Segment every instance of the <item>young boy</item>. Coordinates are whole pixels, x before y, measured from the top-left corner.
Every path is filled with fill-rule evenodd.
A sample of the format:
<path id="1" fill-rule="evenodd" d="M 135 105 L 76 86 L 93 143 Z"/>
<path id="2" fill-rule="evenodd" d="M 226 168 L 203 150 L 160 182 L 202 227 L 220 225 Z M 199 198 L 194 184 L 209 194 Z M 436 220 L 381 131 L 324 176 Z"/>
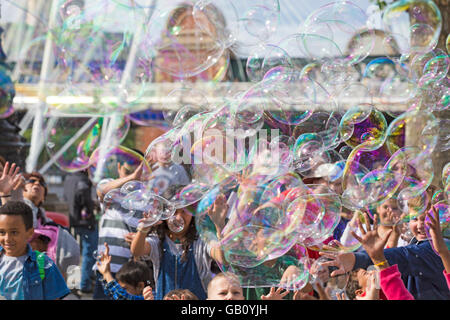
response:
<path id="1" fill-rule="evenodd" d="M 218 273 L 209 283 L 207 289 L 207 300 L 245 300 L 240 282 L 237 276 L 231 273 Z"/>
<path id="2" fill-rule="evenodd" d="M 28 243 L 34 232 L 33 225 L 33 214 L 31 208 L 25 203 L 18 201 L 10 201 L 0 208 L 0 295 L 9 300 L 46 300 L 61 299 L 70 293 L 62 275 L 53 261 L 43 253 L 38 256 Z"/>
<path id="3" fill-rule="evenodd" d="M 97 262 L 98 270 L 103 275 L 103 285 L 105 294 L 115 300 L 150 300 L 148 299 L 144 299 L 144 294 L 143 296 L 144 289 L 148 290 L 147 286 L 151 281 L 151 273 L 148 265 L 144 262 L 131 260 L 122 265 L 122 266 L 116 274 L 114 278 L 110 270 L 111 257 L 109 254 L 109 248 L 107 243 L 104 243 L 106 250 L 101 254 L 100 261 Z"/>

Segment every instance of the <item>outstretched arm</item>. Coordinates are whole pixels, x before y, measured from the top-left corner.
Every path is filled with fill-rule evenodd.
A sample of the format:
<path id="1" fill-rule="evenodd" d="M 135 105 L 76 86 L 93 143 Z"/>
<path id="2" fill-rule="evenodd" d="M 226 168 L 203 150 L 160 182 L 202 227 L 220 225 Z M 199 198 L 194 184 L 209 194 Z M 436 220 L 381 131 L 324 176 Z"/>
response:
<path id="1" fill-rule="evenodd" d="M 141 163 L 136 169 L 133 173 L 125 177 L 113 180 L 104 184 L 103 184 L 97 188 L 97 195 L 100 201 L 102 202 L 105 195 L 110 191 L 114 189 L 120 188 L 121 186 L 130 181 L 136 180 L 140 180 L 143 170 L 143 163 Z"/>
<path id="2" fill-rule="evenodd" d="M 212 241 L 208 244 L 211 246 L 210 256 L 220 264 L 224 264 L 225 262 L 224 254 L 220 244 L 222 237 L 222 233 L 224 229 L 225 225 L 225 221 L 228 209 L 228 206 L 226 202 L 226 197 L 222 194 L 216 198 L 213 204 L 208 210 L 208 214 L 212 221 L 216 229 L 216 234 L 219 242 Z"/>
<path id="3" fill-rule="evenodd" d="M 367 226 L 367 232 L 363 229 L 360 222 L 358 225 L 362 235 L 361 237 L 355 234 L 352 235 L 360 242 L 375 265 L 378 268 L 380 277 L 380 287 L 385 294 L 388 300 L 415 300 L 405 286 L 401 278 L 401 274 L 398 270 L 397 265 L 390 266 L 384 254 L 384 249 L 393 231 L 391 230 L 382 237 L 380 237 L 377 231 L 377 217 L 375 214 L 373 227 Z M 374 278 L 368 283 L 372 285 L 372 290 L 367 290 L 374 295 L 378 295 L 373 284 Z"/>

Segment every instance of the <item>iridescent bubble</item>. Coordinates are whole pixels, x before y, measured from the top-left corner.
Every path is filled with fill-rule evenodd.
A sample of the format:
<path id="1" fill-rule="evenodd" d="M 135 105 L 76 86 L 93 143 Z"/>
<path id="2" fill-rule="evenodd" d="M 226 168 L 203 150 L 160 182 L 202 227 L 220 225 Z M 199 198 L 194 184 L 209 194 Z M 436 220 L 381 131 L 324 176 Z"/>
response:
<path id="1" fill-rule="evenodd" d="M 247 60 L 246 67 L 246 73 L 252 82 L 256 82 L 260 81 L 266 77 L 267 72 L 273 68 L 278 67 L 292 67 L 293 63 L 288 53 L 282 48 L 275 45 L 270 44 L 260 45 L 255 47 L 250 54 Z"/>
<path id="2" fill-rule="evenodd" d="M 386 27 L 392 32 L 405 35 L 410 40 L 410 52 L 426 52 L 433 48 L 436 44 L 442 27 L 442 17 L 439 9 L 434 2 L 423 0 L 403 0 L 390 3 L 383 11 L 383 21 Z"/>
<path id="3" fill-rule="evenodd" d="M 438 220 L 440 225 L 441 230 L 443 238 L 450 239 L 450 206 L 448 201 L 441 201 L 434 204 L 429 211 L 429 213 L 433 218 Z M 430 229 L 428 225 L 431 219 L 427 216 L 425 219 L 425 231 L 428 238 L 431 238 Z M 437 254 L 436 249 L 433 242 L 433 248 Z M 436 211 L 437 215 L 433 212 Z"/>
<path id="4" fill-rule="evenodd" d="M 386 144 L 391 154 L 393 154 L 402 147 L 418 147 L 423 155 L 430 154 L 436 146 L 438 137 L 434 134 L 430 132 L 430 128 L 435 128 L 437 123 L 434 115 L 430 112 L 418 111 L 410 111 L 402 114 L 392 121 L 389 125 L 387 132 Z M 419 139 L 410 142 L 405 140 L 406 129 L 410 130 L 410 128 L 417 132 L 423 132 L 425 128 L 429 128 L 426 130 L 432 134 L 427 134 L 421 135 Z"/>
<path id="5" fill-rule="evenodd" d="M 431 79 L 428 81 L 435 81 L 440 80 L 445 77 L 448 73 L 450 65 L 450 59 L 448 55 L 440 55 L 428 60 L 428 61 L 424 67 L 423 73 L 425 76 L 426 74 L 428 79 Z"/>
<path id="6" fill-rule="evenodd" d="M 279 12 L 272 8 L 261 5 L 256 5 L 249 8 L 247 12 L 245 12 L 243 20 L 245 20 L 244 25 L 245 30 L 251 35 L 261 40 L 261 41 L 265 41 L 268 39 L 276 32 L 279 21 Z"/>
<path id="7" fill-rule="evenodd" d="M 80 288 L 81 280 L 81 267 L 79 266 L 73 265 L 69 265 L 66 271 L 67 278 L 66 279 L 67 287 L 72 290 L 73 289 L 78 289 Z"/>
<path id="8" fill-rule="evenodd" d="M 329 162 L 327 158 L 324 147 L 321 137 L 314 133 L 306 133 L 299 136 L 296 141 L 295 145 L 293 146 L 293 150 L 295 165 L 297 171 L 303 173 L 312 170 L 316 167 L 321 163 L 325 162 Z"/>
<path id="9" fill-rule="evenodd" d="M 354 82 L 345 86 L 339 93 L 338 99 L 339 103 L 339 110 L 347 110 L 356 105 L 368 105 L 372 104 L 372 100 L 373 98 L 368 89 L 365 85 L 359 82 Z"/>
<path id="10" fill-rule="evenodd" d="M 144 33 L 141 41 L 139 47 L 142 54 L 142 59 L 149 62 L 156 68 L 172 76 L 180 78 L 186 78 L 195 76 L 216 64 L 218 60 L 223 56 L 225 47 L 217 41 L 214 35 L 217 32 L 215 24 L 218 13 L 213 17 L 209 12 L 198 12 L 195 16 L 193 12 L 194 8 L 193 4 L 178 4 L 166 7 L 164 11 L 156 10 L 144 29 Z M 187 35 L 195 38 L 197 43 L 202 43 L 202 46 L 194 45 L 190 45 L 184 41 Z M 202 22 L 202 27 L 198 26 L 200 21 Z"/>
<path id="11" fill-rule="evenodd" d="M 141 126 L 144 126 L 159 127 L 163 129 L 167 129 L 168 126 L 164 118 L 163 113 L 152 109 L 148 109 L 146 110 L 132 113 L 128 114 L 128 118 L 134 123 Z"/>
<path id="12" fill-rule="evenodd" d="M 209 104 L 205 93 L 198 89 L 190 87 L 185 87 L 172 90 L 166 97 L 167 101 L 167 104 L 171 109 L 163 111 L 164 119 L 168 122 L 176 126 L 173 122 L 178 113 L 183 107 L 188 106 L 190 110 L 194 110 L 198 113 L 206 110 Z"/>
<path id="13" fill-rule="evenodd" d="M 211 190 L 211 186 L 206 184 L 200 184 L 192 183 L 186 186 L 185 186 L 178 191 L 173 197 L 169 199 L 177 209 L 182 208 L 195 203 L 202 199 L 209 190 Z"/>
<path id="14" fill-rule="evenodd" d="M 193 11 L 193 15 L 196 23 L 202 31 L 210 35 L 221 45 L 225 47 L 229 47 L 239 55 L 246 55 L 251 47 L 268 40 L 272 38 L 277 30 L 280 11 L 279 0 L 265 0 L 252 3 L 252 6 L 242 2 L 233 0 L 202 0 L 195 3 Z M 202 16 L 206 16 L 213 17 L 208 24 Z"/>
<path id="15" fill-rule="evenodd" d="M 335 300 L 337 299 L 336 295 L 339 294 L 344 293 L 347 286 L 347 284 L 350 279 L 350 275 L 347 273 L 335 276 L 330 276 L 335 269 L 327 266 L 323 264 L 330 261 L 330 259 L 325 257 L 320 257 L 312 263 L 311 268 L 310 266 L 311 283 L 316 283 L 321 285 L 324 290 L 328 291 L 331 300 Z"/>
<path id="16" fill-rule="evenodd" d="M 182 231 L 185 227 L 185 223 L 183 218 L 179 215 L 174 215 L 167 219 L 167 225 L 170 231 L 174 233 L 178 233 Z"/>
<path id="17" fill-rule="evenodd" d="M 88 168 L 90 164 L 89 159 L 95 150 L 100 144 L 100 140 L 103 129 L 104 118 L 94 118 L 53 117 L 48 120 L 46 130 L 47 134 L 46 147 L 48 153 L 55 161 L 55 163 L 62 171 L 73 172 Z M 121 142 L 125 137 L 129 129 L 129 122 L 124 119 L 117 130 L 113 135 Z"/>
<path id="18" fill-rule="evenodd" d="M 309 272 L 307 266 L 306 259 L 301 259 L 288 255 L 283 256 L 272 260 L 266 261 L 254 267 L 247 267 L 233 264 L 219 265 L 220 269 L 224 272 L 230 272 L 236 275 L 240 279 L 240 283 L 243 288 L 278 287 L 284 288 L 288 290 L 298 290 L 302 288 L 308 283 L 309 277 Z"/>
<path id="19" fill-rule="evenodd" d="M 309 15 L 302 26 L 302 31 L 308 34 L 319 36 L 324 36 L 338 42 L 338 46 L 342 53 L 334 56 L 334 59 L 339 61 L 339 64 L 354 64 L 359 62 L 368 56 L 373 48 L 375 43 L 375 35 L 374 30 L 367 27 L 368 17 L 364 11 L 355 4 L 349 1 L 340 1 L 324 5 Z M 309 41 L 305 45 L 311 49 Z M 319 52 L 314 49 L 309 52 Z M 324 49 L 324 46 L 320 46 L 319 48 Z M 346 49 L 345 45 L 350 43 Z"/>
<path id="20" fill-rule="evenodd" d="M 271 107 L 267 112 L 271 117 L 282 124 L 293 125 L 298 125 L 308 120 L 316 110 L 322 109 L 330 112 L 337 109 L 336 101 L 319 83 L 304 76 L 302 77 L 300 72 L 285 68 L 280 72 L 278 80 L 275 85 L 271 87 L 270 97 L 273 103 Z"/>
<path id="21" fill-rule="evenodd" d="M 151 171 L 150 165 L 148 163 L 145 158 L 135 151 L 122 146 L 108 148 L 100 147 L 94 150 L 89 160 L 89 172 L 92 178 L 98 181 L 108 178 L 115 179 L 132 174 L 142 162 L 143 167 L 142 172 L 142 177 L 148 177 Z"/>
<path id="22" fill-rule="evenodd" d="M 343 190 L 342 198 L 344 206 L 351 210 L 360 210 L 366 206 L 371 199 L 369 197 L 367 193 L 375 192 L 376 195 L 378 192 L 371 189 L 374 185 L 375 187 L 379 181 L 376 177 L 381 178 L 377 173 L 370 175 L 371 171 L 382 169 L 390 155 L 387 149 L 384 145 L 377 149 L 370 151 L 364 151 L 364 144 L 361 144 L 353 149 L 347 159 L 342 176 L 342 184 Z M 364 189 L 360 187 L 363 177 L 366 177 L 368 189 Z"/>
<path id="23" fill-rule="evenodd" d="M 450 162 L 449 162 L 443 166 L 441 177 L 442 177 L 442 185 L 445 186 L 449 184 L 450 182 Z"/>
<path id="24" fill-rule="evenodd" d="M 398 193 L 397 198 L 398 204 L 404 215 L 403 220 L 405 221 L 409 221 L 415 218 L 419 215 L 426 211 L 429 206 L 430 198 L 426 191 L 423 192 L 417 195 L 417 192 L 410 188 L 404 188 Z"/>
<path id="25" fill-rule="evenodd" d="M 432 195 L 431 204 L 432 205 L 433 205 L 438 202 L 446 200 L 446 198 L 445 194 L 443 190 L 438 190 Z"/>
<path id="26" fill-rule="evenodd" d="M 299 198 L 304 200 L 306 205 L 304 214 L 301 216 L 297 231 L 298 235 L 298 240 L 306 246 L 311 247 L 321 243 L 330 237 L 340 220 L 340 214 L 342 206 L 339 196 L 329 187 L 322 185 L 306 185 L 309 189 L 308 195 L 301 195 Z"/>
<path id="27" fill-rule="evenodd" d="M 0 68 L 0 119 L 7 118 L 14 113 L 13 100 L 15 93 L 14 85 L 11 79 L 8 74 L 7 70 L 2 66 Z"/>
<path id="28" fill-rule="evenodd" d="M 126 183 L 120 188 L 120 192 L 124 195 L 134 191 L 141 190 L 145 189 L 145 185 L 140 181 L 133 180 Z"/>

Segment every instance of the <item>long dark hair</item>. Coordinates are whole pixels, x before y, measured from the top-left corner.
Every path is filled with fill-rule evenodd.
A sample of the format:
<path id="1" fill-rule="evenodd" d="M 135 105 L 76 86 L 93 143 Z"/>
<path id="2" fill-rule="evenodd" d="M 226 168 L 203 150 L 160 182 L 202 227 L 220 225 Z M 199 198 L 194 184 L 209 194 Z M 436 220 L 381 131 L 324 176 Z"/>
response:
<path id="1" fill-rule="evenodd" d="M 185 262 L 187 260 L 187 256 L 190 248 L 194 241 L 198 239 L 198 233 L 195 224 L 195 220 L 193 217 L 188 227 L 188 230 L 185 236 L 186 240 L 182 242 L 182 246 L 183 252 L 181 257 L 181 261 Z M 167 225 L 166 219 L 163 223 L 156 226 L 150 232 L 155 233 L 158 237 L 160 241 L 160 253 L 162 257 L 162 253 L 163 242 L 165 238 L 170 231 Z"/>

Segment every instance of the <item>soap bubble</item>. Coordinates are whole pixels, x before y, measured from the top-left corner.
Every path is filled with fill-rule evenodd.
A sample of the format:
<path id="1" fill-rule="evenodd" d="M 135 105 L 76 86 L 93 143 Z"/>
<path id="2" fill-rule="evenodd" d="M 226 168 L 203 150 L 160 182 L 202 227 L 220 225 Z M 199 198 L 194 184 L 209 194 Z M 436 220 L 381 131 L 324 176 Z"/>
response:
<path id="1" fill-rule="evenodd" d="M 323 264 L 330 261 L 330 259 L 324 257 L 320 257 L 312 263 L 311 268 L 310 266 L 311 283 L 315 284 L 319 284 L 327 292 L 329 292 L 330 297 L 332 300 L 336 300 L 336 294 L 345 292 L 346 287 L 348 282 L 351 276 L 347 273 L 335 276 L 331 276 L 332 272 L 337 269 L 334 267 L 329 267 Z"/>
<path id="2" fill-rule="evenodd" d="M 437 42 L 442 26 L 442 17 L 439 9 L 434 2 L 423 0 L 403 0 L 390 3 L 383 11 L 383 21 L 385 26 L 392 32 L 405 35 L 409 39 L 410 45 L 410 53 L 423 53 L 433 49 Z"/>

